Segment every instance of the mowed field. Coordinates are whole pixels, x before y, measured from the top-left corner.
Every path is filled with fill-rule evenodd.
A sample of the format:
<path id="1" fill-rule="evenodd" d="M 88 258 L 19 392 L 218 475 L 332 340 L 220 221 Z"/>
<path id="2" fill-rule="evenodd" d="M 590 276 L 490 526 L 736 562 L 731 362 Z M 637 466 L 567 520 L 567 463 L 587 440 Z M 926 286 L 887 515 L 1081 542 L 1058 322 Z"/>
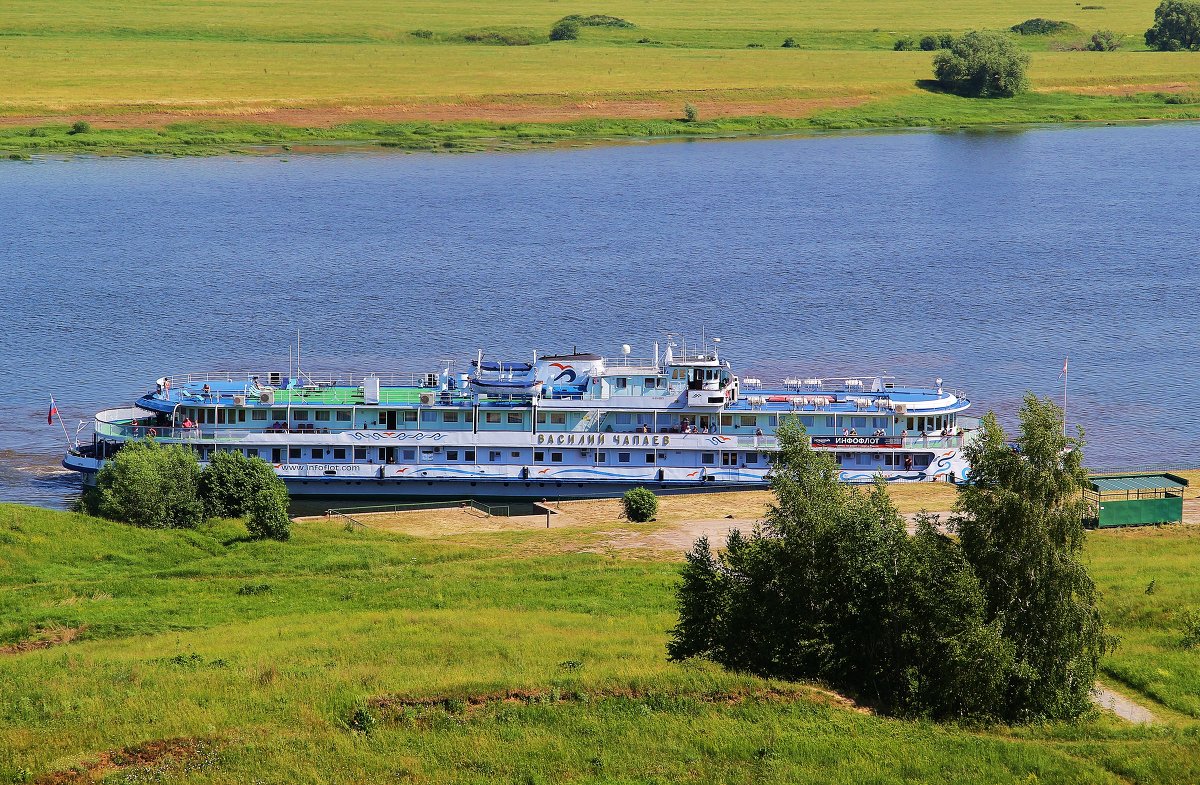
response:
<path id="1" fill-rule="evenodd" d="M 419 536 L 306 520 L 288 543 L 247 542 L 241 524 L 224 521 L 193 532 L 140 530 L 74 514 L 0 504 L 0 782 L 317 783 L 679 783 L 1175 783 L 1200 781 L 1200 662 L 1182 643 L 1181 615 L 1200 606 L 1200 536 L 1191 526 L 1089 533 L 1086 560 L 1103 593 L 1104 610 L 1122 644 L 1103 664 L 1106 683 L 1152 710 L 1156 723 L 1137 727 L 1102 713 L 1077 724 L 1024 727 L 961 727 L 882 718 L 818 686 L 729 674 L 705 662 L 668 663 L 664 655 L 682 549 L 622 547 L 631 540 L 650 541 L 679 516 L 753 516 L 764 497 L 672 497 L 662 520 L 641 526 L 613 519 L 600 504 L 573 527 L 490 530 L 485 524 L 434 531 L 420 521 Z M 937 486 L 926 501 L 944 510 L 948 489 Z M 919 488 L 897 499 L 908 510 L 921 503 Z"/>
<path id="2" fill-rule="evenodd" d="M 774 115 L 793 118 L 923 96 L 917 81 L 931 77 L 931 52 L 892 52 L 897 36 L 1001 28 L 1038 16 L 1073 22 L 1080 30 L 1068 35 L 1020 39 L 1033 55 L 1031 74 L 1036 89 L 1096 95 L 1191 91 L 1200 83 L 1200 53 L 1145 52 L 1141 36 L 1152 20 L 1155 0 L 1103 0 L 1103 7 L 1053 0 L 998 4 L 964 0 L 928 4 L 902 0 L 666 2 L 555 0 L 410 1 L 218 0 L 214 2 L 107 2 L 11 0 L 0 15 L 0 112 L 10 124 L 50 118 L 87 117 L 112 126 L 155 126 L 180 118 L 233 118 L 298 125 L 329 125 L 357 119 L 559 121 L 588 117 L 665 119 L 679 116 L 685 100 L 700 106 L 703 117 Z M 548 31 L 557 18 L 570 14 L 610 14 L 630 21 L 636 28 L 585 27 L 578 41 L 548 42 Z M 1125 49 L 1112 53 L 1056 50 L 1077 46 L 1099 28 L 1126 34 Z M 470 43 L 468 36 L 488 32 L 529 45 Z M 1131 113 L 1133 117 L 1163 114 L 1152 110 Z M 789 36 L 798 48 L 780 48 Z"/>

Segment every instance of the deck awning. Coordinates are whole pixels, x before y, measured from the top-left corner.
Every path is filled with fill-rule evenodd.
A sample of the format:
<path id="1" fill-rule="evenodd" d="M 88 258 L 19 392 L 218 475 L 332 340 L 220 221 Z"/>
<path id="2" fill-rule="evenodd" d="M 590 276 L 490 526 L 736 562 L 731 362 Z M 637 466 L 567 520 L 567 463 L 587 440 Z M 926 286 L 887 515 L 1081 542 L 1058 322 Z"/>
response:
<path id="1" fill-rule="evenodd" d="M 1131 491 L 1156 490 L 1178 491 L 1188 486 L 1188 481 L 1184 478 L 1169 474 L 1131 474 L 1127 475 L 1093 476 L 1089 478 L 1090 489 L 1096 492 L 1127 492 Z"/>

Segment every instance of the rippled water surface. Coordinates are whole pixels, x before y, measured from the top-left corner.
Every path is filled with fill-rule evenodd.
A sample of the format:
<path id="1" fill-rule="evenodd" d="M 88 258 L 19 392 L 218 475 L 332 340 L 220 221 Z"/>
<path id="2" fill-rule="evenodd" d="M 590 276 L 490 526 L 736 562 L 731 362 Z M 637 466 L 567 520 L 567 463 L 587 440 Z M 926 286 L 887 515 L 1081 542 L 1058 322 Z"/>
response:
<path id="1" fill-rule="evenodd" d="M 76 486 L 56 471 L 65 435 L 45 422 L 51 392 L 71 424 L 104 406 L 126 403 L 163 372 L 288 365 L 288 343 L 301 328 L 306 367 L 428 369 L 439 357 L 469 358 L 478 348 L 522 358 L 532 350 L 591 349 L 613 354 L 626 342 L 644 356 L 665 331 L 716 335 L 741 373 L 759 376 L 886 372 L 967 389 L 979 410 L 1011 411 L 1025 389 L 1060 396 L 1063 357 L 1070 358 L 1070 420 L 1086 427 L 1094 466 L 1200 465 L 1200 423 L 1190 410 L 1200 376 L 1197 245 L 1200 210 L 1200 126 L 1179 124 L 978 134 L 905 134 L 665 144 L 491 155 L 356 155 L 176 160 L 72 160 L 0 165 L 0 499 L 61 506 Z"/>

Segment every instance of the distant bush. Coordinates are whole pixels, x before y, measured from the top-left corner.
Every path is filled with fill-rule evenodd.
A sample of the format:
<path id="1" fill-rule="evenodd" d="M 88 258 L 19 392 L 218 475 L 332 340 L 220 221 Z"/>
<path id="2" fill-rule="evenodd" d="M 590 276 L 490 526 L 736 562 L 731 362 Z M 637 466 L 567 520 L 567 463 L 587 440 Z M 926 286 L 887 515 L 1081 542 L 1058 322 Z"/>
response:
<path id="1" fill-rule="evenodd" d="M 747 44 L 747 48 L 764 48 L 764 44 L 757 42 L 752 42 Z"/>
<path id="2" fill-rule="evenodd" d="M 74 122 L 68 133 L 74 135 L 88 133 L 92 131 L 92 127 L 89 122 L 82 120 Z"/>
<path id="3" fill-rule="evenodd" d="M 532 37 L 525 33 L 517 31 L 484 30 L 468 32 L 462 35 L 462 39 L 467 42 L 509 46 L 527 46 L 533 43 Z"/>
<path id="4" fill-rule="evenodd" d="M 909 37 L 903 37 L 896 40 L 893 47 L 894 51 L 906 51 L 913 50 L 915 46 L 915 42 L 913 38 Z"/>
<path id="5" fill-rule="evenodd" d="M 623 517 L 630 521 L 639 523 L 653 520 L 658 510 L 658 499 L 652 491 L 639 486 L 628 491 L 622 496 Z"/>
<path id="6" fill-rule="evenodd" d="M 269 464 L 260 458 L 248 458 L 239 452 L 219 451 L 214 453 L 207 466 L 200 474 L 200 495 L 204 503 L 206 514 L 210 517 L 243 517 L 248 513 L 251 501 L 262 490 L 274 490 L 287 495 L 286 487 Z"/>
<path id="7" fill-rule="evenodd" d="M 949 49 L 953 44 L 955 40 L 954 35 L 947 33 L 938 34 L 938 49 Z"/>
<path id="8" fill-rule="evenodd" d="M 48 133 L 47 129 L 39 127 L 34 127 L 28 130 L 27 136 L 32 137 L 46 137 Z"/>
<path id="9" fill-rule="evenodd" d="M 781 46 L 783 48 L 798 48 L 798 45 L 795 39 L 791 37 L 787 37 L 783 42 Z"/>
<path id="10" fill-rule="evenodd" d="M 97 475 L 95 487 L 86 491 L 79 504 L 85 512 L 146 528 L 196 528 L 204 519 L 204 505 L 198 492 L 200 470 L 195 453 L 179 445 L 161 445 L 151 439 L 126 443 L 115 456 L 106 462 Z"/>
<path id="11" fill-rule="evenodd" d="M 286 542 L 290 537 L 291 521 L 288 515 L 288 498 L 286 489 L 275 488 L 259 490 L 248 503 L 246 523 L 250 534 L 258 539 L 272 539 Z"/>
<path id="12" fill-rule="evenodd" d="M 413 37 L 421 39 L 432 39 L 434 34 L 431 30 L 423 29 L 418 29 L 410 32 Z"/>
<path id="13" fill-rule="evenodd" d="M 1161 98 L 1165 104 L 1174 105 L 1187 105 L 1200 104 L 1200 93 L 1180 93 L 1168 94 L 1158 93 L 1157 96 Z"/>
<path id="14" fill-rule="evenodd" d="M 1154 25 L 1145 32 L 1145 41 L 1148 46 L 1161 51 L 1200 50 L 1200 2 L 1188 2 L 1184 0 L 1165 0 L 1156 8 Z"/>
<path id="15" fill-rule="evenodd" d="M 1096 5 L 1083 5 L 1080 10 L 1104 10 L 1106 6 Z"/>
<path id="16" fill-rule="evenodd" d="M 1039 18 L 1033 18 L 1012 26 L 1011 30 L 1022 35 L 1050 35 L 1077 30 L 1076 26 L 1068 22 Z"/>
<path id="17" fill-rule="evenodd" d="M 1183 634 L 1181 640 L 1181 647 L 1188 649 L 1200 647 L 1200 610 L 1194 608 L 1185 611 L 1182 615 L 1181 620 L 1181 625 Z"/>
<path id="18" fill-rule="evenodd" d="M 939 47 L 938 40 L 935 36 L 927 35 L 921 38 L 919 42 L 919 48 L 924 51 L 936 51 Z"/>
<path id="19" fill-rule="evenodd" d="M 268 584 L 249 584 L 241 586 L 235 593 L 240 596 L 254 596 L 272 592 L 272 587 Z"/>
<path id="20" fill-rule="evenodd" d="M 561 41 L 574 40 L 578 39 L 581 26 L 579 22 L 569 18 L 565 17 L 554 24 L 550 32 L 549 37 L 551 41 Z"/>
<path id="21" fill-rule="evenodd" d="M 563 17 L 563 20 L 568 20 L 573 21 L 584 27 L 604 27 L 623 28 L 627 29 L 636 27 L 636 25 L 622 18 L 600 14 L 595 14 L 586 16 L 576 14 Z"/>
<path id="22" fill-rule="evenodd" d="M 684 104 L 684 120 L 689 123 L 698 121 L 699 115 L 697 108 L 689 102 Z"/>
<path id="23" fill-rule="evenodd" d="M 938 53 L 934 59 L 934 71 L 936 79 L 946 89 L 969 97 L 1010 97 L 1028 87 L 1025 72 L 1029 62 L 1029 55 L 1019 50 L 1009 38 L 1000 34 L 972 31 L 957 39 L 949 50 Z"/>
<path id="24" fill-rule="evenodd" d="M 1122 36 L 1112 31 L 1105 30 L 1094 32 L 1085 48 L 1088 50 L 1101 52 L 1106 51 L 1115 51 L 1120 48 L 1122 41 Z"/>

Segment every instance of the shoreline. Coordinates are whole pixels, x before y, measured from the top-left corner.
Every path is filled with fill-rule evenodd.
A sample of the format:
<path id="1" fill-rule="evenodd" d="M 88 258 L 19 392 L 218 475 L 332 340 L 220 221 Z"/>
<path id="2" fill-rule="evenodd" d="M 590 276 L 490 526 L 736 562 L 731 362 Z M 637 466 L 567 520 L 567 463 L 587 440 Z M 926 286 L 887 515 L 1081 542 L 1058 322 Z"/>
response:
<path id="1" fill-rule="evenodd" d="M 1020 131 L 1044 127 L 1127 125 L 1200 120 L 1200 100 L 1164 92 L 1106 95 L 1067 93 L 1029 93 L 1010 99 L 971 99 L 934 92 L 919 92 L 897 98 L 839 103 L 801 116 L 770 115 L 722 116 L 690 122 L 679 118 L 583 117 L 558 121 L 503 121 L 479 119 L 445 121 L 356 119 L 349 109 L 344 121 L 322 126 L 180 116 L 177 121 L 136 126 L 138 114 L 119 115 L 114 127 L 113 115 L 92 114 L 98 125 L 82 131 L 72 129 L 73 116 L 51 123 L 21 125 L 22 117 L 0 117 L 0 159 L 20 161 L 49 156 L 155 156 L 184 157 L 362 152 L 493 152 L 687 140 L 744 140 L 868 132 L 949 131 Z M 29 120 L 46 121 L 48 116 L 31 116 Z"/>

